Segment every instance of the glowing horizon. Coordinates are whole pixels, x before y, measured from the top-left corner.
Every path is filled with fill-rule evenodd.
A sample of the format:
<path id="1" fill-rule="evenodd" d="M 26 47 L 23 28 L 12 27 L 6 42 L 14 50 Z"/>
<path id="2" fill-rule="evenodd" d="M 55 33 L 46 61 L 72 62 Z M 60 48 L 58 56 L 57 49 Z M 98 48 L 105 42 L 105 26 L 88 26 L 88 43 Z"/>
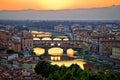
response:
<path id="1" fill-rule="evenodd" d="M 120 0 L 83 0 L 85 1 L 79 0 L 4 0 L 0 1 L 0 10 L 23 10 L 28 9 L 43 10 L 57 10 L 66 9 L 70 9 L 85 8 L 93 8 L 106 7 L 114 5 L 120 5 Z"/>

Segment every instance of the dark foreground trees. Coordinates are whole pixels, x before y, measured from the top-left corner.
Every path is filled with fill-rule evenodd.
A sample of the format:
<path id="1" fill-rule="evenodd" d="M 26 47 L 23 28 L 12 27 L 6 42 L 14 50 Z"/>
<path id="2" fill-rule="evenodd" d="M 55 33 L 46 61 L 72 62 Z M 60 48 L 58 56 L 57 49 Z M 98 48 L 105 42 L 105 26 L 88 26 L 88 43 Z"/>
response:
<path id="1" fill-rule="evenodd" d="M 51 65 L 50 62 L 44 61 L 39 61 L 35 68 L 35 70 L 36 74 L 40 75 L 40 80 L 120 80 L 120 73 L 106 73 L 101 71 L 101 72 L 96 73 L 86 70 L 82 70 L 77 64 L 73 64 L 69 67 L 65 67 L 64 65 L 60 67 L 56 65 Z"/>

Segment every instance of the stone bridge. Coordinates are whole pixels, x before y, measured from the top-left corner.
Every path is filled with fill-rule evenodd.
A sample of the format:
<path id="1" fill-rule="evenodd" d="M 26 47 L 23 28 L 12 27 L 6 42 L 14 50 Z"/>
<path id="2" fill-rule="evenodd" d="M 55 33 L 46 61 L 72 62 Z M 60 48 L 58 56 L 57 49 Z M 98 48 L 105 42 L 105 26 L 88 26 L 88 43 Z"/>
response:
<path id="1" fill-rule="evenodd" d="M 38 47 L 45 48 L 57 47 L 64 48 L 82 48 L 83 44 L 83 41 L 72 40 L 64 41 L 59 41 L 55 40 L 57 41 L 53 40 L 34 40 L 34 43 L 33 41 L 34 48 Z"/>
<path id="2" fill-rule="evenodd" d="M 61 40 L 63 41 L 59 41 L 55 40 L 57 41 L 53 40 L 34 40 L 33 44 L 34 48 L 44 48 L 45 50 L 45 55 L 48 55 L 48 49 L 56 47 L 64 49 L 63 50 L 63 54 L 66 54 L 67 53 L 67 49 L 73 48 L 71 49 L 78 48 L 76 49 L 82 48 L 83 44 L 83 42 L 81 41 L 71 40 L 65 41 Z"/>

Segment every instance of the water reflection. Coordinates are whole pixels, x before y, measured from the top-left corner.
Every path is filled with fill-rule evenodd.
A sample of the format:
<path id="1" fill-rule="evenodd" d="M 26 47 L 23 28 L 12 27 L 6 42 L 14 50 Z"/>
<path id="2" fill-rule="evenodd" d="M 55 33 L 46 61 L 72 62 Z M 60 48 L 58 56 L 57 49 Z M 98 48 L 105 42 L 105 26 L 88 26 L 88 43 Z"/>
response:
<path id="1" fill-rule="evenodd" d="M 42 40 L 53 40 L 50 38 L 42 38 Z"/>
<path id="2" fill-rule="evenodd" d="M 54 38 L 53 40 L 59 41 L 63 40 L 60 38 Z"/>
<path id="3" fill-rule="evenodd" d="M 34 48 L 34 51 L 37 56 L 39 56 L 45 53 L 45 49 L 43 48 Z"/>
<path id="4" fill-rule="evenodd" d="M 33 38 L 33 40 L 38 40 L 39 41 L 41 39 L 37 38 Z"/>
<path id="5" fill-rule="evenodd" d="M 67 56 L 69 57 L 73 57 L 74 55 L 74 51 L 71 47 L 70 49 L 67 49 Z"/>
<path id="6" fill-rule="evenodd" d="M 48 55 L 55 56 L 62 56 L 63 54 L 64 53 L 62 48 L 57 47 L 53 47 L 53 48 L 48 49 Z M 45 49 L 43 48 L 34 48 L 34 52 L 35 52 L 37 56 L 39 56 L 45 53 Z M 71 47 L 70 49 L 67 49 L 67 56 L 69 57 L 73 57 L 74 55 L 74 51 Z M 53 43 L 50 45 L 55 45 Z M 59 43 L 58 45 L 60 45 Z M 65 54 L 66 54 L 66 53 L 65 52 Z"/>
<path id="7" fill-rule="evenodd" d="M 32 33 L 33 37 L 37 36 L 38 37 L 51 37 L 53 35 L 51 33 L 47 32 L 43 32 L 35 31 L 30 32 Z"/>
<path id="8" fill-rule="evenodd" d="M 86 62 L 81 59 L 75 59 L 75 60 L 67 60 L 67 61 L 63 61 L 61 60 L 61 57 L 63 55 L 63 49 L 58 47 L 51 48 L 48 50 L 48 53 L 51 57 L 50 58 L 51 59 L 51 63 L 52 65 L 58 65 L 59 66 L 65 65 L 66 67 L 69 67 L 70 65 L 72 65 L 72 64 L 78 64 L 80 66 L 80 68 L 84 70 L 84 64 L 86 64 Z M 34 51 L 38 57 L 39 56 L 45 53 L 45 49 L 44 48 L 34 48 Z M 74 50 L 71 48 L 67 50 L 67 56 L 72 57 L 74 56 Z M 60 61 L 61 60 L 61 61 Z"/>
<path id="9" fill-rule="evenodd" d="M 85 64 L 87 63 L 80 59 L 74 59 L 76 60 L 63 61 L 51 61 L 52 66 L 53 65 L 58 65 L 59 66 L 66 65 L 64 66 L 68 67 L 73 64 L 77 64 L 81 67 L 80 68 L 84 70 L 84 64 Z"/>
<path id="10" fill-rule="evenodd" d="M 69 41 L 69 39 L 67 38 L 62 39 L 65 41 Z"/>
<path id="11" fill-rule="evenodd" d="M 61 56 L 51 56 L 51 61 L 60 61 L 61 60 Z"/>
<path id="12" fill-rule="evenodd" d="M 53 47 L 55 48 L 51 48 L 48 50 L 48 54 L 54 56 L 62 56 L 63 54 L 63 49 L 58 47 Z"/>

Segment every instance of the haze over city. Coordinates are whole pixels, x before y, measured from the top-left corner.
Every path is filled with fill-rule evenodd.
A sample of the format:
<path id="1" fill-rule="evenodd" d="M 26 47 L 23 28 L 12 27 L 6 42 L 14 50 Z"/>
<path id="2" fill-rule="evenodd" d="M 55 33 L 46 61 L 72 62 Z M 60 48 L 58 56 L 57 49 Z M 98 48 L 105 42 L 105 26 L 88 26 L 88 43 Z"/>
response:
<path id="1" fill-rule="evenodd" d="M 0 3 L 0 19 L 7 20 L 120 20 L 120 15 L 119 17 L 120 11 L 120 1 L 118 0 L 83 0 L 85 1 L 77 0 L 9 0 L 2 0 Z"/>
<path id="2" fill-rule="evenodd" d="M 0 3 L 0 80 L 120 80 L 120 0 L 1 0 Z"/>

